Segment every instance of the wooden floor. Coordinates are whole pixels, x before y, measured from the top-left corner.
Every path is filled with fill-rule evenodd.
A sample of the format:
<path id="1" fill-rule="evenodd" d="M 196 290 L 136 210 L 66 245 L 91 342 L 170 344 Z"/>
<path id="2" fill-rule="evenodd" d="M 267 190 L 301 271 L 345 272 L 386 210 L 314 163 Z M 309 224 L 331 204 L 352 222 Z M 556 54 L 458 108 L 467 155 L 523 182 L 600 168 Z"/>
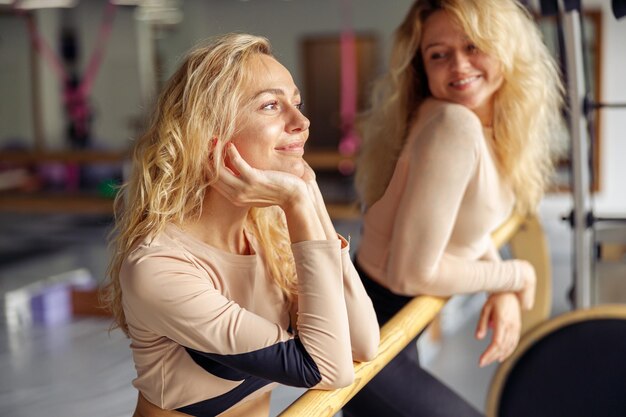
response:
<path id="1" fill-rule="evenodd" d="M 66 216 L 25 216 L 0 214 L 0 339 L 0 416 L 23 417 L 45 416 L 50 417 L 111 417 L 131 415 L 137 395 L 131 384 L 135 374 L 127 339 L 119 331 L 107 332 L 109 320 L 100 318 L 77 318 L 51 325 L 36 322 L 31 324 L 22 317 L 19 321 L 7 305 L 7 294 L 15 294 L 20 288 L 54 275 L 77 270 L 86 270 L 97 280 L 104 276 L 108 254 L 104 241 L 111 220 L 105 217 L 74 218 Z M 421 357 L 426 360 L 426 367 L 477 407 L 483 409 L 487 388 L 495 367 L 479 368 L 475 365 L 486 343 L 474 340 L 473 331 L 477 310 L 474 306 L 472 313 L 453 334 L 446 336 L 443 345 L 434 347 L 421 346 L 431 350 Z M 566 294 L 571 282 L 569 229 L 559 220 L 561 205 L 541 211 L 551 247 L 555 280 L 553 316 L 569 309 Z M 272 401 L 272 416 L 276 414 L 297 397 L 302 390 L 281 387 L 275 391 Z M 340 232 L 351 235 L 353 248 L 358 244 L 359 223 L 351 220 L 337 225 Z"/>

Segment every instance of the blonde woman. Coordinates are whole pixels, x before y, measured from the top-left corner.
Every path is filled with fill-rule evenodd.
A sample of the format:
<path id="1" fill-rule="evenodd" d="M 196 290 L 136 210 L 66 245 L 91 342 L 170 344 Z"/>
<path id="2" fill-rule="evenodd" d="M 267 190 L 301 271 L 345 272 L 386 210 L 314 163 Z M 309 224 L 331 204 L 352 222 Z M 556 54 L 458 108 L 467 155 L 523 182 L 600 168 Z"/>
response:
<path id="1" fill-rule="evenodd" d="M 310 124 L 300 111 L 302 100 L 289 72 L 272 57 L 267 39 L 243 34 L 229 34 L 191 51 L 161 93 L 150 128 L 134 145 L 133 170 L 117 201 L 117 223 L 107 302 L 119 327 L 129 336 L 137 374 L 133 384 L 140 392 L 135 416 L 191 415 L 196 416 L 268 416 L 270 391 L 277 383 L 334 390 L 353 381 L 353 360 L 370 360 L 375 354 L 379 340 L 374 311 L 350 260 L 348 243 L 335 232 L 315 180 L 315 176 L 302 158 Z"/>
<path id="2" fill-rule="evenodd" d="M 373 301 L 381 326 L 411 298 L 420 294 L 443 296 L 484 291 L 490 294 L 482 310 L 475 335 L 481 340 L 492 326 L 492 341 L 478 360 L 480 366 L 505 359 L 514 351 L 520 337 L 520 308 L 529 309 L 534 301 L 535 275 L 531 265 L 521 260 L 501 260 L 489 234 L 515 210 L 523 214 L 533 211 L 542 196 L 552 167 L 551 153 L 560 127 L 561 89 L 558 70 L 525 8 L 513 0 L 416 0 L 396 32 L 390 68 L 374 89 L 371 107 L 359 124 L 364 143 L 355 181 L 364 207 L 363 234 L 356 258 L 363 282 Z M 413 342 L 345 407 L 344 416 L 476 416 L 477 411 L 420 367 Z"/>

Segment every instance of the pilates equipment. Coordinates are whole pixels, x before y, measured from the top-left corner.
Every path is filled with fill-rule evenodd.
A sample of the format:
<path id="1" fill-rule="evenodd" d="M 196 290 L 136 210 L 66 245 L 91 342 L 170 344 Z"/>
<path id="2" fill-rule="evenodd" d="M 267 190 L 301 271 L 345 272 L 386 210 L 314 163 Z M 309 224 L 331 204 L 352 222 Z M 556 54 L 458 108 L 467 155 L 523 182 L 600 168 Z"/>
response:
<path id="1" fill-rule="evenodd" d="M 106 3 L 96 44 L 85 73 L 81 75 L 77 72 L 78 47 L 75 32 L 68 27 L 63 28 L 61 39 L 61 55 L 57 56 L 53 48 L 46 43 L 39 33 L 33 19 L 25 19 L 33 49 L 46 60 L 62 85 L 63 95 L 63 103 L 68 119 L 68 135 L 71 147 L 83 149 L 87 147 L 90 137 L 91 111 L 88 98 L 92 89 L 104 52 L 107 41 L 111 32 L 116 9 L 116 5 L 110 1 Z M 16 14 L 26 17 L 23 7 L 23 0 L 17 0 L 11 5 Z"/>
<path id="2" fill-rule="evenodd" d="M 590 192 L 590 145 L 594 139 L 593 134 L 591 113 L 604 107 L 626 108 L 626 103 L 606 103 L 594 102 L 588 92 L 585 81 L 584 55 L 580 12 L 581 0 L 541 0 L 542 13 L 549 14 L 559 11 L 565 48 L 569 118 L 569 125 L 572 147 L 572 173 L 571 180 L 574 206 L 570 214 L 565 217 L 573 231 L 573 258 L 572 266 L 574 275 L 573 294 L 573 303 L 575 308 L 587 308 L 597 303 L 597 281 L 599 270 L 596 255 L 598 240 L 597 232 L 598 228 L 606 229 L 626 221 L 626 218 L 595 216 L 593 209 L 593 197 Z M 612 9 L 616 19 L 626 15 L 626 0 L 612 0 Z M 626 244 L 626 237 L 622 243 Z M 603 270 L 607 272 L 606 265 Z"/>
<path id="3" fill-rule="evenodd" d="M 544 417 L 564 416 L 575 417 L 591 416 L 608 417 L 626 416 L 626 399 L 622 382 L 626 379 L 626 362 L 623 357 L 626 350 L 626 305 L 603 305 L 567 313 L 545 322 L 528 333 L 523 337 L 515 353 L 499 367 L 493 379 L 487 402 L 486 417 L 519 417 L 523 416 Z"/>
<path id="4" fill-rule="evenodd" d="M 604 107 L 624 108 L 626 104 L 594 102 L 587 92 L 585 84 L 580 12 L 580 1 L 541 1 L 542 12 L 559 10 L 564 42 L 568 83 L 569 126 L 572 144 L 572 187 L 574 208 L 566 218 L 573 230 L 574 311 L 566 313 L 544 322 L 524 333 L 516 352 L 498 367 L 491 384 L 486 406 L 486 417 L 551 416 L 596 416 L 609 417 L 626 415 L 626 398 L 623 394 L 623 382 L 626 378 L 626 362 L 623 358 L 626 347 L 626 305 L 597 305 L 598 275 L 606 275 L 609 266 L 596 256 L 598 243 L 612 241 L 626 243 L 626 219 L 595 216 L 593 209 L 593 200 L 590 191 L 590 144 L 592 140 L 591 112 Z M 616 18 L 626 16 L 626 0 L 613 0 L 613 11 Z"/>

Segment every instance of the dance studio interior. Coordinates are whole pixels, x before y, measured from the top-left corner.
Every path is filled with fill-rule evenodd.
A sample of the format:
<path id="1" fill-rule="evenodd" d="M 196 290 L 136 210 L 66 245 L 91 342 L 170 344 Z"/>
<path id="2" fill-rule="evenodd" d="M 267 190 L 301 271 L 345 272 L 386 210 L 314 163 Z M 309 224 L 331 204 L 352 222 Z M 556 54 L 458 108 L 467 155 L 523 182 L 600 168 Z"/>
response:
<path id="1" fill-rule="evenodd" d="M 111 330 L 112 316 L 101 305 L 99 291 L 106 279 L 112 249 L 108 244 L 114 221 L 114 197 L 132 168 L 130 153 L 133 142 L 145 130 L 156 97 L 189 49 L 207 38 L 230 32 L 244 32 L 268 38 L 275 58 L 289 70 L 303 98 L 303 113 L 312 122 L 304 158 L 314 171 L 335 230 L 350 241 L 350 252 L 357 251 L 362 231 L 362 213 L 354 185 L 360 142 L 353 125 L 367 105 L 373 82 L 387 69 L 395 30 L 414 1 L 407 0 L 0 0 L 0 370 L 0 417 L 119 417 L 133 415 L 138 393 L 132 382 L 137 376 L 129 340 L 120 329 Z M 533 265 L 537 277 L 534 307 L 522 314 L 521 340 L 508 359 L 479 367 L 479 358 L 490 340 L 475 338 L 476 324 L 487 295 L 483 292 L 445 297 L 418 295 L 381 329 L 379 352 L 371 362 L 355 363 L 355 382 L 334 392 L 280 385 L 271 394 L 270 416 L 342 416 L 341 407 L 408 343 L 414 343 L 422 366 L 485 416 L 571 416 L 567 403 L 581 400 L 595 417 L 626 416 L 624 389 L 626 369 L 626 103 L 626 3 L 622 0 L 524 0 L 564 78 L 563 118 L 567 129 L 566 148 L 556 165 L 551 184 L 534 215 L 512 216 L 491 235 L 503 259 L 524 259 Z M 537 411 L 534 415 L 514 411 L 531 402 Z"/>

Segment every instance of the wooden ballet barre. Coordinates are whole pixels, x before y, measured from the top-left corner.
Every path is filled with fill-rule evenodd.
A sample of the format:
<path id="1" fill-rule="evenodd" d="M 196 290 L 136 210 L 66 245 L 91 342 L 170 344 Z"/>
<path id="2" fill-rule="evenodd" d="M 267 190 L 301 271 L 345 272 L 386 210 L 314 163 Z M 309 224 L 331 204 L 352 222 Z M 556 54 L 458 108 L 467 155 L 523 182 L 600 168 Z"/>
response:
<path id="1" fill-rule="evenodd" d="M 380 371 L 413 339 L 434 319 L 446 302 L 446 298 L 427 296 L 417 296 L 406 305 L 381 328 L 380 341 L 378 352 L 375 358 L 368 362 L 355 362 L 354 366 L 355 378 L 353 383 L 346 387 L 329 391 L 312 389 L 308 390 L 281 413 L 278 417 L 331 417 L 335 414 Z M 513 215 L 491 235 L 495 245 L 499 248 L 508 242 L 517 232 L 525 220 L 522 216 Z"/>

